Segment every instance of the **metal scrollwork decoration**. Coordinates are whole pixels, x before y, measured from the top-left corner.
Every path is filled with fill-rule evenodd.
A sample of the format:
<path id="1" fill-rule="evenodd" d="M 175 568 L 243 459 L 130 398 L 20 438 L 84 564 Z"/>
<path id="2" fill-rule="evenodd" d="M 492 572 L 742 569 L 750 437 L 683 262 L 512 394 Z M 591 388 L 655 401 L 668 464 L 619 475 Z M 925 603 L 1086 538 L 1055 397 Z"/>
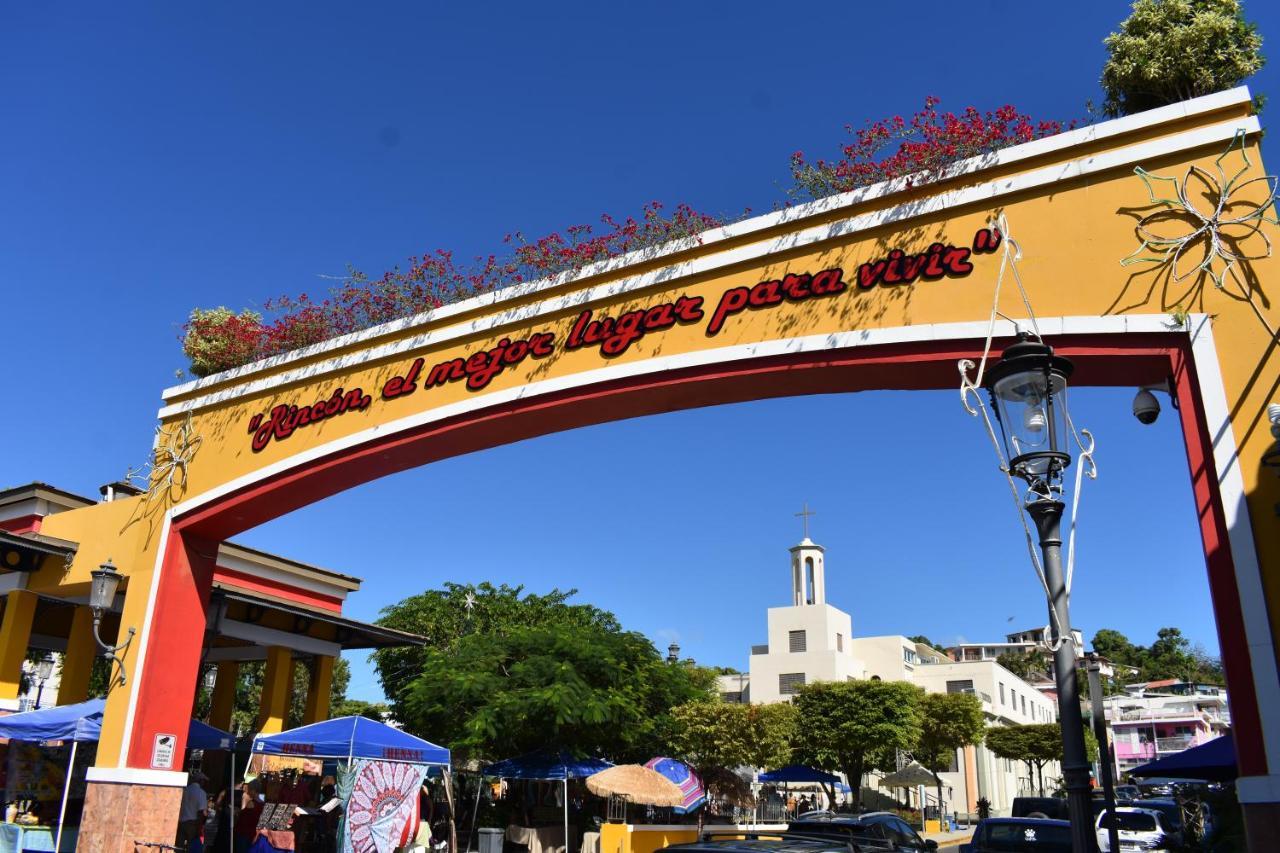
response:
<path id="1" fill-rule="evenodd" d="M 1275 212 L 1278 180 L 1274 175 L 1253 175 L 1253 163 L 1248 154 L 1245 129 L 1240 129 L 1210 170 L 1191 164 L 1181 178 L 1154 174 L 1138 166 L 1134 170 L 1146 188 L 1150 205 L 1157 208 L 1140 218 L 1135 229 L 1141 245 L 1121 261 L 1121 265 L 1150 264 L 1160 268 L 1167 267 L 1173 282 L 1183 282 L 1207 276 L 1217 288 L 1249 303 L 1273 337 L 1275 332 L 1253 300 L 1253 288 L 1243 270 L 1250 261 L 1271 257 L 1272 242 L 1263 226 L 1280 224 Z"/>
<path id="2" fill-rule="evenodd" d="M 157 501 L 173 503 L 185 492 L 189 465 L 203 444 L 203 437 L 195 432 L 190 412 L 184 420 L 168 426 L 162 425 L 157 426 L 150 464 L 137 469 L 131 469 L 126 476 L 127 481 L 142 480 L 147 484 L 144 504 L 149 506 Z"/>

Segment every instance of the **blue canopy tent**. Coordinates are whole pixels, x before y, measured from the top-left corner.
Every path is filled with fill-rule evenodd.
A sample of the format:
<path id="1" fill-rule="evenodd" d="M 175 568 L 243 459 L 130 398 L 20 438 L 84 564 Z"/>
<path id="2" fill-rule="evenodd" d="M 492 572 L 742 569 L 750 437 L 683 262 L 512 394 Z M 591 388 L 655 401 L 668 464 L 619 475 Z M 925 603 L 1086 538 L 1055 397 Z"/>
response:
<path id="1" fill-rule="evenodd" d="M 1157 760 L 1130 771 L 1130 775 L 1145 777 L 1165 777 L 1183 779 L 1193 779 L 1222 782 L 1235 780 L 1238 775 L 1237 761 L 1232 735 L 1228 733 L 1220 737 L 1184 751 Z"/>
<path id="2" fill-rule="evenodd" d="M 79 742 L 97 742 L 100 737 L 105 704 L 105 699 L 95 698 L 84 702 L 46 708 L 0 717 L 0 737 L 29 742 L 68 741 L 72 744 L 60 810 L 58 829 L 54 844 L 55 851 L 60 849 L 68 796 Z M 233 735 L 192 719 L 188 734 L 188 747 L 202 749 L 231 749 L 234 740 Z"/>
<path id="3" fill-rule="evenodd" d="M 833 785 L 843 784 L 838 776 L 809 767 L 801 765 L 791 765 L 786 767 L 760 774 L 758 778 L 761 783 L 817 783 Z"/>
<path id="4" fill-rule="evenodd" d="M 343 759 L 364 758 L 448 767 L 450 763 L 450 753 L 448 749 L 371 719 L 358 716 L 347 716 L 319 722 L 276 734 L 256 736 L 252 748 L 253 754 L 299 756 Z"/>
<path id="5" fill-rule="evenodd" d="M 563 749 L 558 751 L 537 751 L 491 764 L 482 769 L 482 775 L 504 778 L 540 781 L 562 781 L 563 789 L 564 843 L 566 851 L 570 849 L 568 826 L 568 797 L 567 782 L 569 778 L 585 778 L 614 765 L 602 759 L 590 758 L 578 759 Z"/>

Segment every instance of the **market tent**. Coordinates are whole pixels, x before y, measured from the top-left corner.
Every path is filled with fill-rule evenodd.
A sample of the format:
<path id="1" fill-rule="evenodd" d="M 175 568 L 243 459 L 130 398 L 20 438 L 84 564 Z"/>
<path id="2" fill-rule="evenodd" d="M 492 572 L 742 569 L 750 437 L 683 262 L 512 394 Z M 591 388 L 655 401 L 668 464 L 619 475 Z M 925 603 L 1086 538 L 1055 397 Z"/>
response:
<path id="1" fill-rule="evenodd" d="M 0 737 L 29 742 L 70 741 L 72 744 L 54 849 L 60 849 L 60 845 L 68 795 L 74 769 L 78 744 L 82 742 L 96 742 L 100 739 L 105 702 L 101 697 L 83 702 L 46 708 L 0 717 Z M 231 749 L 234 740 L 232 735 L 193 719 L 189 726 L 187 747 L 197 749 Z"/>
<path id="2" fill-rule="evenodd" d="M 593 758 L 577 759 L 563 749 L 556 752 L 538 751 L 494 763 L 483 768 L 482 775 L 511 779 L 538 781 L 563 781 L 563 825 L 565 850 L 569 850 L 568 813 L 568 779 L 588 777 L 613 766 L 610 762 Z"/>
<path id="3" fill-rule="evenodd" d="M 0 737 L 31 742 L 57 741 L 96 742 L 100 736 L 105 701 L 100 698 L 80 703 L 51 707 L 0 717 Z"/>
<path id="4" fill-rule="evenodd" d="M 938 777 L 918 762 L 913 761 L 905 767 L 880 779 L 878 784 L 882 787 L 895 788 L 911 788 L 923 785 L 937 785 Z"/>
<path id="5" fill-rule="evenodd" d="M 681 804 L 673 808 L 674 814 L 687 814 L 704 805 L 706 800 L 705 790 L 702 782 L 697 775 L 684 763 L 675 759 L 664 757 L 658 757 L 646 762 L 645 766 L 661 774 L 681 788 L 683 799 Z"/>
<path id="6" fill-rule="evenodd" d="M 838 785 L 842 781 L 838 776 L 809 767 L 800 765 L 792 765 L 780 769 L 760 774 L 758 778 L 760 783 L 819 783 L 831 785 Z"/>
<path id="7" fill-rule="evenodd" d="M 586 777 L 613 766 L 611 762 L 593 758 L 578 759 L 563 749 L 557 752 L 538 751 L 494 763 L 482 768 L 483 775 L 504 778 L 547 781 Z"/>
<path id="8" fill-rule="evenodd" d="M 190 722 L 186 744 L 187 749 L 218 750 L 231 750 L 234 746 L 234 735 L 194 719 Z"/>
<path id="9" fill-rule="evenodd" d="M 1200 745 L 1141 766 L 1129 772 L 1131 776 L 1150 777 L 1163 777 L 1212 781 L 1231 781 L 1238 777 L 1237 761 L 1232 735 L 1228 733 Z"/>
<path id="10" fill-rule="evenodd" d="M 312 724 L 276 734 L 256 736 L 252 750 L 254 754 L 287 755 L 302 757 L 351 759 L 355 757 L 417 764 L 449 766 L 450 750 L 385 724 L 360 716 L 346 716 Z"/>

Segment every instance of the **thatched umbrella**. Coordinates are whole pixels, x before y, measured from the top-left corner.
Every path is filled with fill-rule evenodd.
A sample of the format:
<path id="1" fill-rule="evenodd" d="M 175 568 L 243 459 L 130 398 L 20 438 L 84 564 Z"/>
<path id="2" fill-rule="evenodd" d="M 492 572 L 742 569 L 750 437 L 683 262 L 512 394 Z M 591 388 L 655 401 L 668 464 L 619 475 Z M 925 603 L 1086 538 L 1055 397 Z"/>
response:
<path id="1" fill-rule="evenodd" d="M 879 780 L 879 785 L 883 787 L 898 788 L 909 788 L 924 785 L 932 786 L 938 784 L 938 779 L 933 773 L 917 762 L 913 761 L 902 769 L 887 775 Z"/>
<path id="2" fill-rule="evenodd" d="M 672 807 L 680 805 L 684 799 L 684 794 L 677 785 L 655 771 L 640 765 L 619 765 L 601 771 L 586 778 L 587 789 L 598 796 L 618 795 L 627 797 L 632 803 L 662 807 Z"/>

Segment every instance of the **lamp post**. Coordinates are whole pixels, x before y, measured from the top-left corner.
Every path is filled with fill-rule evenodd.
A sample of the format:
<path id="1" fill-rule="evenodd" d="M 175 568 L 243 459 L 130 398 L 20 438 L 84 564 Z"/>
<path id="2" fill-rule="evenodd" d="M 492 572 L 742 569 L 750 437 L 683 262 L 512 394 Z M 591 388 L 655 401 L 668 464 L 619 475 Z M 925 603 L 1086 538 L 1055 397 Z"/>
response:
<path id="1" fill-rule="evenodd" d="M 91 585 L 89 603 L 93 618 L 93 636 L 104 656 L 109 658 L 120 667 L 118 677 L 120 685 L 127 683 L 123 659 L 117 653 L 127 648 L 135 634 L 133 626 L 128 629 L 128 637 L 122 645 L 110 645 L 102 640 L 99 631 L 103 613 L 112 607 L 122 577 L 110 559 L 91 572 Z"/>
<path id="2" fill-rule="evenodd" d="M 45 654 L 35 665 L 35 673 L 37 681 L 37 693 L 35 703 L 35 708 L 39 709 L 41 705 L 43 689 L 52 674 L 54 662 L 51 656 Z"/>
<path id="3" fill-rule="evenodd" d="M 1074 367 L 1069 360 L 1055 355 L 1051 347 L 1022 333 L 1004 352 L 1000 361 L 988 370 L 983 383 L 992 398 L 1011 474 L 1024 480 L 1028 486 L 1024 508 L 1032 520 L 1039 539 L 1048 602 L 1063 750 L 1062 766 L 1068 801 L 1074 851 L 1092 851 L 1096 843 L 1092 828 L 1088 763 L 1076 674 L 1076 648 L 1071 630 L 1068 597 L 1061 559 L 1062 477 L 1072 458 L 1066 449 L 1070 429 L 1067 412 L 1067 381 Z"/>

